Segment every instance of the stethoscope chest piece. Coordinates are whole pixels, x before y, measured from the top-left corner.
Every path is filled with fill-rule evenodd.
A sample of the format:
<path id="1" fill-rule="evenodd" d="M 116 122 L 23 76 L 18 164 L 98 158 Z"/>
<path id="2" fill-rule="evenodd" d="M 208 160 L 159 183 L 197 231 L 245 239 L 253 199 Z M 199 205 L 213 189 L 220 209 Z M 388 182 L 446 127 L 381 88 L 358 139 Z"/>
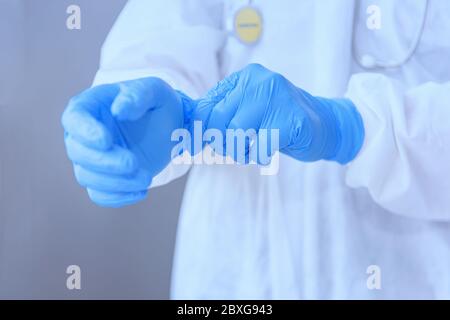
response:
<path id="1" fill-rule="evenodd" d="M 262 18 L 260 12 L 251 6 L 247 6 L 238 10 L 235 15 L 234 20 L 234 32 L 236 37 L 243 43 L 247 45 L 252 45 L 257 43 L 261 36 L 263 23 Z"/>

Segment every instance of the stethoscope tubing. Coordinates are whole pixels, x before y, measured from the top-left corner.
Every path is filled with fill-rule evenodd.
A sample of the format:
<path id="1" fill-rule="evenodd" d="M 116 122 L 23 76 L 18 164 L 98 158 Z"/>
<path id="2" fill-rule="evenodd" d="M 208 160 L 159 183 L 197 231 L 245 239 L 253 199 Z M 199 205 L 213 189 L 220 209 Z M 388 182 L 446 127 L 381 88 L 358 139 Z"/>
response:
<path id="1" fill-rule="evenodd" d="M 428 11 L 429 0 L 424 0 L 423 14 L 420 27 L 415 36 L 410 47 L 403 58 L 396 61 L 386 61 L 378 60 L 372 56 L 374 60 L 370 61 L 363 61 L 362 56 L 357 53 L 356 47 L 355 36 L 356 20 L 360 9 L 360 5 L 359 0 L 356 0 L 353 25 L 352 50 L 353 56 L 357 63 L 364 69 L 375 69 L 379 68 L 386 69 L 397 68 L 402 66 L 408 62 L 412 57 L 416 51 L 418 47 L 425 28 L 426 19 Z"/>
<path id="2" fill-rule="evenodd" d="M 394 60 L 388 61 L 377 60 L 374 56 L 370 55 L 371 59 L 363 59 L 364 56 L 359 55 L 356 48 L 356 43 L 355 38 L 357 21 L 358 14 L 360 10 L 360 0 L 355 0 L 352 37 L 352 54 L 355 60 L 361 68 L 366 69 L 376 69 L 380 68 L 385 69 L 397 68 L 402 66 L 408 62 L 412 57 L 416 51 L 418 47 L 425 28 L 426 20 L 429 4 L 429 0 L 424 0 L 423 14 L 420 27 L 418 30 L 410 47 L 406 52 L 404 57 L 395 61 Z M 253 0 L 247 0 L 245 6 L 253 6 Z"/>

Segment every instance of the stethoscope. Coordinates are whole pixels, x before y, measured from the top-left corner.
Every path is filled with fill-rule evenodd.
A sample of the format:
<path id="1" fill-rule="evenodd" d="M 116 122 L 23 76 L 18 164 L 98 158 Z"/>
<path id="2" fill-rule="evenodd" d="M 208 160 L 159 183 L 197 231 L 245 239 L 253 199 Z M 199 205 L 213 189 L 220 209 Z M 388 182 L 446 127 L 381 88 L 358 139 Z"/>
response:
<path id="1" fill-rule="evenodd" d="M 402 58 L 397 60 L 385 61 L 378 59 L 374 56 L 369 54 L 359 55 L 357 52 L 355 44 L 355 31 L 356 21 L 360 8 L 360 1 L 356 0 L 354 16 L 353 29 L 352 52 L 355 60 L 363 69 L 374 69 L 381 68 L 386 69 L 399 67 L 405 64 L 413 56 L 417 49 L 425 27 L 429 0 L 424 0 L 424 4 L 423 13 L 420 26 L 410 46 Z M 236 11 L 234 18 L 234 35 L 242 44 L 249 46 L 253 46 L 257 44 L 262 34 L 263 24 L 262 16 L 259 10 L 253 6 L 253 0 L 248 0 L 246 4 Z"/>

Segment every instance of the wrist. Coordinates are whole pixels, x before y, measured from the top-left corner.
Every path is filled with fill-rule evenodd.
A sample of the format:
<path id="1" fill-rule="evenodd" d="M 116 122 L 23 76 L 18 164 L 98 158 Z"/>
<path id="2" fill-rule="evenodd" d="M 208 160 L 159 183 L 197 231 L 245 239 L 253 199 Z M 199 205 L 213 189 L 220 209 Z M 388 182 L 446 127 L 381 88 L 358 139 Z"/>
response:
<path id="1" fill-rule="evenodd" d="M 184 150 L 189 152 L 191 156 L 198 154 L 202 149 L 204 145 L 202 140 L 203 134 L 206 128 L 206 120 L 204 115 L 205 113 L 200 103 L 198 103 L 202 100 L 196 100 L 192 99 L 188 96 L 182 92 L 178 91 L 182 103 L 183 115 L 183 129 L 187 130 L 189 137 L 185 142 Z"/>

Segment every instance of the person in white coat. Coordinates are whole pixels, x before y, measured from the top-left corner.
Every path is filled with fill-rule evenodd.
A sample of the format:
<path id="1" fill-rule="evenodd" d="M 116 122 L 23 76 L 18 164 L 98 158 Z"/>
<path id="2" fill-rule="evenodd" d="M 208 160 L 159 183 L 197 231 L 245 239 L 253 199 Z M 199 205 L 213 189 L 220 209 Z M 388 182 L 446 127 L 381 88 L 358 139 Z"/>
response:
<path id="1" fill-rule="evenodd" d="M 93 86 L 155 76 L 192 98 L 200 98 L 220 80 L 252 63 L 257 63 L 280 74 L 291 83 L 316 97 L 346 97 L 353 103 L 364 124 L 364 141 L 351 161 L 304 161 L 280 153 L 278 174 L 262 176 L 257 167 L 249 165 L 180 165 L 172 162 L 153 178 L 151 187 L 167 183 L 190 170 L 179 222 L 172 280 L 172 298 L 257 299 L 347 299 L 450 298 L 450 36 L 450 2 L 437 0 L 380 0 L 268 1 L 130 0 L 118 18 L 102 49 L 101 64 Z M 260 24 L 252 44 L 239 29 L 235 20 L 246 6 Z M 66 115 L 66 133 L 70 134 L 70 115 Z"/>

